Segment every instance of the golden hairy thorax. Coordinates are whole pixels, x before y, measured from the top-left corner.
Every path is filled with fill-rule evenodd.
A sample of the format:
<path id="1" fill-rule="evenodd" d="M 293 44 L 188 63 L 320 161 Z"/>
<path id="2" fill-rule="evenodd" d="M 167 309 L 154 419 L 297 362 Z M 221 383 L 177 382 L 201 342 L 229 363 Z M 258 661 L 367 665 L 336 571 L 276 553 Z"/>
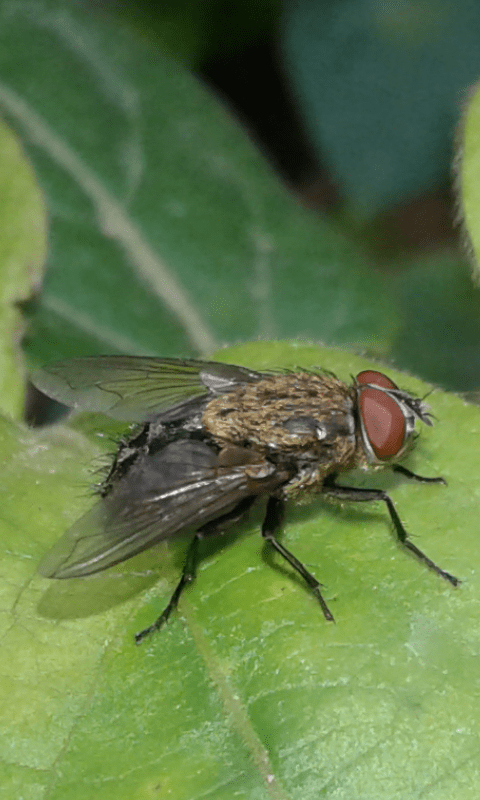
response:
<path id="1" fill-rule="evenodd" d="M 242 385 L 233 391 L 212 400 L 206 407 L 202 417 L 202 424 L 220 445 L 227 443 L 250 447 L 266 455 L 278 452 L 281 456 L 303 462 L 312 462 L 311 474 L 306 483 L 318 484 L 322 482 L 327 473 L 348 469 L 359 462 L 358 442 L 355 434 L 353 408 L 355 395 L 351 387 L 329 375 L 319 375 L 304 373 L 289 373 L 269 376 L 259 382 Z"/>

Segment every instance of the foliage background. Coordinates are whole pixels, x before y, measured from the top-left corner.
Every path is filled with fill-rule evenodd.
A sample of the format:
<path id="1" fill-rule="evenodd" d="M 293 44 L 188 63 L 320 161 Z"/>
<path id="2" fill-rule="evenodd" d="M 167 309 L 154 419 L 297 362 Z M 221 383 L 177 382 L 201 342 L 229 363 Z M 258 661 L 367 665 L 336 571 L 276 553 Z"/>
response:
<path id="1" fill-rule="evenodd" d="M 153 551 L 94 580 L 47 584 L 34 573 L 44 550 L 88 507 L 92 457 L 99 466 L 113 446 L 105 421 L 86 420 L 33 432 L 22 424 L 26 370 L 55 358 L 102 352 L 196 356 L 249 338 L 254 342 L 216 355 L 257 368 L 322 364 L 346 379 L 367 364 L 352 351 L 383 359 L 449 389 L 478 389 L 479 295 L 453 229 L 450 168 L 453 140 L 463 103 L 480 70 L 478 5 L 467 2 L 377 3 L 372 0 L 244 4 L 212 2 L 114 3 L 0 0 L 1 267 L 2 455 L 1 567 L 2 631 L 0 792 L 6 797 L 198 798 L 331 797 L 476 797 L 479 724 L 477 502 L 478 409 L 437 391 L 430 400 L 440 423 L 424 435 L 412 467 L 449 478 L 449 488 L 410 486 L 385 474 L 353 477 L 388 489 L 429 554 L 465 579 L 459 592 L 447 589 L 389 542 L 383 510 L 329 508 L 320 500 L 290 510 L 284 538 L 326 585 L 340 624 L 325 627 L 304 589 L 266 554 L 259 560 L 258 528 L 261 509 L 234 533 L 207 548 L 199 579 L 164 635 L 135 650 L 131 636 L 157 613 L 177 575 L 183 547 Z M 478 99 L 473 94 L 464 134 L 463 201 L 473 250 L 477 247 Z M 398 381 L 420 394 L 428 388 L 406 375 Z M 322 350 L 308 342 L 342 345 L 345 351 Z M 36 399 L 27 414 L 42 416 Z M 293 338 L 294 344 L 262 341 Z"/>

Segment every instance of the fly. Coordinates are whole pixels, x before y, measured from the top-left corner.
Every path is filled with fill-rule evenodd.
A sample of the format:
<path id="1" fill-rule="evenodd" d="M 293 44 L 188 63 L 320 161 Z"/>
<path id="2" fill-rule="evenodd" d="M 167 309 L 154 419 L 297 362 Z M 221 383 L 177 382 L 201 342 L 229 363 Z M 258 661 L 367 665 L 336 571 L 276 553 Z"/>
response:
<path id="1" fill-rule="evenodd" d="M 52 363 L 35 376 L 34 382 L 46 394 L 64 404 L 87 411 L 105 413 L 119 420 L 142 423 L 132 437 L 121 442 L 111 467 L 99 491 L 100 500 L 68 530 L 42 561 L 38 570 L 44 577 L 61 579 L 85 576 L 115 565 L 164 540 L 192 533 L 182 575 L 165 609 L 154 623 L 136 635 L 137 644 L 164 625 L 176 607 L 184 588 L 195 579 L 200 540 L 221 532 L 226 525 L 239 520 L 259 496 L 268 497 L 261 536 L 300 574 L 322 608 L 326 620 L 334 620 L 314 575 L 275 537 L 282 521 L 285 501 L 312 490 L 344 502 L 385 502 L 399 542 L 429 568 L 456 587 L 460 580 L 433 563 L 410 539 L 388 494 L 380 489 L 355 488 L 338 483 L 339 475 L 357 467 L 387 466 L 406 477 L 427 483 L 446 483 L 441 477 L 423 477 L 394 462 L 413 444 L 416 423 L 432 424 L 426 403 L 398 387 L 389 377 L 375 370 L 362 370 L 349 386 L 328 372 L 258 372 L 237 366 L 207 361 L 118 356 L 99 356 Z"/>

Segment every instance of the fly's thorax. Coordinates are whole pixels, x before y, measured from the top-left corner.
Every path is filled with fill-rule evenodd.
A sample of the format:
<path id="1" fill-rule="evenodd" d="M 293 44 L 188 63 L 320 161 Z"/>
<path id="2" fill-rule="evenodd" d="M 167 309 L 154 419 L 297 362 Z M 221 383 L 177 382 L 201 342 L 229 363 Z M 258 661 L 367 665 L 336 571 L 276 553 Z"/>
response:
<path id="1" fill-rule="evenodd" d="M 313 462 L 320 463 L 327 472 L 349 468 L 354 460 L 357 447 L 355 432 L 354 403 L 355 395 L 351 387 L 331 376 L 300 373 L 291 373 L 269 376 L 258 382 L 242 386 L 209 402 L 202 415 L 203 428 L 219 443 L 229 442 L 254 447 L 267 454 L 278 452 L 296 458 L 306 454 Z"/>

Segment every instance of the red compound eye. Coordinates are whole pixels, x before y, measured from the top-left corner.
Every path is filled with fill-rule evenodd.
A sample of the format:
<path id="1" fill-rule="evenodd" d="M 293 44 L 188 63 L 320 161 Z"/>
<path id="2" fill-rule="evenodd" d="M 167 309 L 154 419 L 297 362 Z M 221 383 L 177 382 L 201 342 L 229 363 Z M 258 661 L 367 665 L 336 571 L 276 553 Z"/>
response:
<path id="1" fill-rule="evenodd" d="M 367 387 L 359 392 L 359 409 L 363 425 L 363 430 L 377 458 L 381 460 L 388 460 L 396 456 L 401 450 L 405 441 L 406 425 L 404 414 L 399 404 L 389 395 L 384 390 Z M 386 380 L 389 380 L 380 373 L 371 373 L 380 376 Z"/>
<path id="2" fill-rule="evenodd" d="M 397 385 L 390 379 L 387 376 L 380 372 L 372 370 L 365 370 L 357 374 L 356 378 L 357 384 L 374 384 L 389 389 L 398 389 Z"/>

